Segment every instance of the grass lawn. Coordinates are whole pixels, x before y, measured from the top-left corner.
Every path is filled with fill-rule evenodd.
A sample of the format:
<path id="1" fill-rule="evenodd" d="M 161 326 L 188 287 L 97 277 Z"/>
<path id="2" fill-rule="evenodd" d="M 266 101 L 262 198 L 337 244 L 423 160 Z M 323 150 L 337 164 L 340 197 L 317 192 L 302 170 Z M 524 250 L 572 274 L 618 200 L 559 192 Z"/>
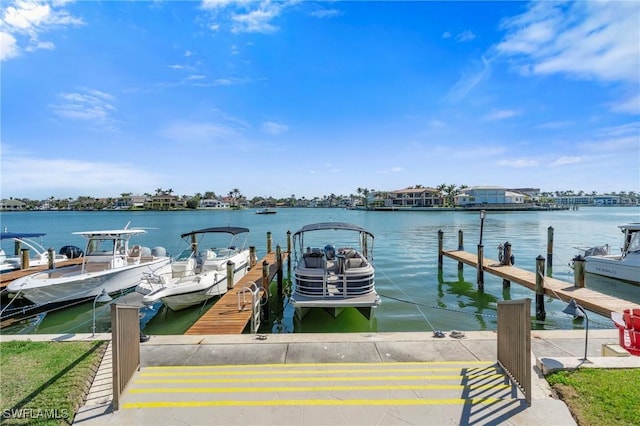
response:
<path id="1" fill-rule="evenodd" d="M 10 341 L 0 343 L 0 417 L 0 421 L 4 424 L 50 425 L 71 424 L 76 413 L 88 391 L 108 343 L 100 341 L 86 342 L 52 342 Z"/>
<path id="2" fill-rule="evenodd" d="M 640 369 L 597 369 L 582 368 L 572 371 L 561 371 L 547 376 L 547 380 L 558 395 L 568 406 L 579 426 L 593 426 L 608 425 L 625 426 L 638 425 L 640 420 Z"/>

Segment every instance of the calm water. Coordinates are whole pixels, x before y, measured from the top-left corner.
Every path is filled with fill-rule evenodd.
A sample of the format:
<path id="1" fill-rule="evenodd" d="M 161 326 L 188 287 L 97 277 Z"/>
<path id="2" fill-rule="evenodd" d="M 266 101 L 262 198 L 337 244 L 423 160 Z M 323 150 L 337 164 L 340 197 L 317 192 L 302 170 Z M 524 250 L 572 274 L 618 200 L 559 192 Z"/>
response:
<path id="1" fill-rule="evenodd" d="M 456 249 L 458 244 L 458 230 L 463 230 L 466 251 L 475 252 L 480 232 L 479 212 L 374 212 L 334 209 L 279 209 L 275 215 L 256 215 L 254 210 L 226 211 L 144 212 L 105 211 L 97 212 L 35 212 L 1 213 L 1 226 L 15 232 L 46 232 L 42 245 L 58 249 L 65 245 L 75 245 L 84 249 L 84 240 L 71 232 L 120 228 L 131 222 L 131 227 L 148 229 L 148 233 L 134 241 L 147 247 L 164 246 L 171 255 L 177 255 L 185 245 L 178 235 L 191 230 L 213 226 L 242 226 L 251 229 L 249 244 L 256 246 L 259 259 L 266 253 L 266 233 L 271 231 L 274 249 L 278 243 L 286 250 L 286 232 L 293 233 L 306 224 L 327 221 L 341 221 L 358 224 L 375 234 L 374 259 L 376 270 L 376 287 L 383 300 L 370 322 L 354 310 L 348 310 L 335 319 L 322 311 L 311 312 L 301 323 L 294 319 L 293 310 L 286 300 L 271 298 L 269 323 L 263 325 L 260 332 L 285 333 L 300 332 L 429 331 L 433 329 L 492 330 L 496 328 L 496 303 L 501 300 L 532 298 L 532 320 L 535 328 L 554 329 L 583 328 L 561 312 L 566 304 L 549 298 L 545 299 L 547 316 L 543 324 L 535 321 L 535 294 L 516 284 L 504 290 L 501 279 L 485 274 L 485 292 L 477 291 L 475 270 L 468 266 L 460 274 L 455 261 L 445 258 L 443 272 L 439 276 L 437 268 L 437 230 L 444 231 L 444 249 Z M 535 271 L 535 258 L 539 255 L 547 257 L 547 228 L 554 227 L 553 277 L 573 283 L 573 276 L 568 264 L 577 253 L 576 246 L 591 246 L 609 243 L 615 251 L 621 246 L 622 235 L 617 226 L 624 223 L 640 221 L 640 208 L 582 208 L 576 211 L 488 213 L 484 223 L 483 241 L 486 257 L 497 259 L 497 246 L 507 241 L 511 243 L 516 267 Z M 44 314 L 4 329 L 2 333 L 68 333 L 91 332 L 93 304 L 89 302 Z M 146 334 L 181 334 L 199 317 L 206 305 L 175 313 L 157 305 L 141 310 L 141 325 Z M 588 275 L 587 286 L 602 289 L 640 301 L 640 288 Z M 109 304 L 96 308 L 96 326 L 98 331 L 109 330 Z M 590 327 L 611 328 L 611 320 L 591 313 Z M 120 303 L 138 303 L 140 298 L 135 292 L 114 301 Z M 13 251 L 12 242 L 2 246 L 8 253 Z"/>

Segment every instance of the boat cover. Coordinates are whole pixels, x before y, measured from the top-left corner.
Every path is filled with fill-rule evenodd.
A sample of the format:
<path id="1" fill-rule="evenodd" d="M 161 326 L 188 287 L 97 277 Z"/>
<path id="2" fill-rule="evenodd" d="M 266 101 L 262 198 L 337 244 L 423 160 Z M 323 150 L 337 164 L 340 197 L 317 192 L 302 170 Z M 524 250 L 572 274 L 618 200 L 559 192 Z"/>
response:
<path id="1" fill-rule="evenodd" d="M 225 227 L 213 227 L 192 231 L 187 233 L 181 234 L 181 238 L 184 238 L 188 236 L 200 234 L 211 233 L 226 233 L 236 235 L 249 232 L 249 228 L 237 227 L 232 227 L 229 226 Z"/>
<path id="2" fill-rule="evenodd" d="M 5 231 L 4 231 L 0 233 L 1 236 L 0 239 L 13 239 L 34 238 L 41 237 L 47 235 L 44 233 L 17 233 Z"/>
<path id="3" fill-rule="evenodd" d="M 359 226 L 352 224 L 340 222 L 324 222 L 320 223 L 310 224 L 303 227 L 294 234 L 294 236 L 301 234 L 305 232 L 321 230 L 343 230 L 356 231 L 361 232 L 367 234 L 373 238 L 374 236 L 370 232 Z"/>

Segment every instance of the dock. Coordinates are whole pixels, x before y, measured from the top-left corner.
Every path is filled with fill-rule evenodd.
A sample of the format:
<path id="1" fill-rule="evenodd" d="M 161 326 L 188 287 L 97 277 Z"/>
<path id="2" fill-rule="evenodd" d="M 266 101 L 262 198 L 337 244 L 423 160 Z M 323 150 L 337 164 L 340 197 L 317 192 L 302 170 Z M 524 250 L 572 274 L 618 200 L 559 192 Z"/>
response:
<path id="1" fill-rule="evenodd" d="M 269 263 L 268 280 L 269 284 L 276 274 L 278 269 L 275 252 L 270 252 L 253 267 L 249 270 L 245 276 L 223 295 L 186 331 L 184 335 L 210 335 L 241 334 L 250 322 L 252 316 L 251 293 L 245 295 L 239 294 L 245 288 L 255 283 L 257 287 L 262 287 L 263 270 L 261 265 L 265 262 Z M 287 251 L 282 251 L 282 263 L 285 264 L 289 255 Z M 238 300 L 245 301 L 244 304 Z"/>
<path id="2" fill-rule="evenodd" d="M 640 305 L 629 301 L 611 296 L 583 287 L 577 287 L 573 284 L 549 277 L 544 277 L 544 294 L 565 302 L 574 299 L 579 305 L 588 310 L 609 318 L 612 312 L 622 312 L 626 309 L 640 309 Z M 528 271 L 512 266 L 502 265 L 499 261 L 483 257 L 482 268 L 486 272 L 509 281 L 525 286 L 535 292 L 536 288 L 536 273 Z M 478 269 L 478 255 L 460 250 L 441 251 L 444 256 Z"/>
<path id="3" fill-rule="evenodd" d="M 5 272 L 0 275 L 0 289 L 3 289 L 7 286 L 13 281 L 19 278 L 41 271 L 48 269 L 48 265 L 39 265 L 41 266 L 30 267 L 28 268 Z M 67 266 L 76 265 L 82 263 L 83 257 L 77 257 L 79 258 L 65 260 L 61 261 L 55 263 L 55 267 L 58 268 Z"/>

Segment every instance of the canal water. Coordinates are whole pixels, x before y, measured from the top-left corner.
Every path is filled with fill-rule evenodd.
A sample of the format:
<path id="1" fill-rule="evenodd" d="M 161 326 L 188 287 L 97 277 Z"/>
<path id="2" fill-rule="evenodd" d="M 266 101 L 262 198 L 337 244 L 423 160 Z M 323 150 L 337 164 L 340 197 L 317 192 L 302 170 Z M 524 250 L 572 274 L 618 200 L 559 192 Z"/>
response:
<path id="1" fill-rule="evenodd" d="M 254 209 L 238 210 L 209 210 L 166 212 L 93 211 L 89 212 L 59 211 L 2 213 L 0 226 L 14 232 L 43 232 L 42 245 L 58 249 L 66 244 L 84 248 L 84 239 L 72 232 L 122 228 L 130 222 L 130 227 L 147 229 L 148 233 L 136 238 L 135 243 L 152 248 L 162 245 L 170 255 L 176 255 L 185 247 L 180 234 L 201 228 L 226 225 L 247 227 L 251 231 L 248 244 L 256 247 L 259 260 L 266 253 L 267 233 L 271 232 L 273 244 L 286 249 L 287 231 L 293 233 L 306 224 L 329 221 L 349 222 L 364 227 L 376 236 L 373 251 L 376 274 L 376 288 L 382 299 L 371 320 L 367 320 L 355 310 L 348 309 L 335 319 L 323 311 L 312 311 L 300 323 L 286 297 L 279 301 L 274 288 L 269 301 L 269 318 L 260 329 L 261 333 L 336 332 L 378 332 L 452 330 L 495 330 L 497 301 L 532 298 L 532 327 L 539 329 L 570 329 L 584 327 L 562 312 L 566 303 L 545 297 L 546 320 L 542 322 L 535 319 L 535 295 L 529 290 L 514 283 L 507 289 L 503 288 L 502 279 L 486 274 L 484 291 L 477 290 L 475 269 L 467 266 L 460 272 L 455 261 L 445 258 L 442 274 L 437 269 L 438 230 L 444 231 L 444 250 L 458 248 L 458 231 L 463 230 L 465 251 L 475 252 L 480 236 L 480 217 L 478 212 L 429 211 L 387 212 L 318 208 L 279 208 L 276 214 L 258 215 Z M 485 257 L 497 259 L 499 244 L 511 243 L 516 266 L 534 272 L 536 256 L 547 257 L 547 238 L 549 227 L 554 229 L 552 277 L 573 283 L 573 275 L 569 263 L 578 253 L 577 247 L 610 244 L 614 253 L 621 245 L 623 237 L 617 226 L 629 222 L 640 222 L 640 208 L 583 207 L 578 210 L 517 212 L 488 212 L 482 228 Z M 91 332 L 94 312 L 92 301 L 40 314 L 2 329 L 3 334 L 83 333 Z M 146 334 L 183 334 L 215 300 L 175 313 L 159 304 L 141 308 L 141 327 Z M 587 274 L 587 286 L 640 303 L 640 288 Z M 97 304 L 95 311 L 97 332 L 110 330 L 110 303 L 140 304 L 141 296 L 133 292 L 106 304 Z M 590 328 L 612 328 L 612 320 L 590 313 Z M 3 242 L 4 251 L 12 253 L 14 244 Z"/>

